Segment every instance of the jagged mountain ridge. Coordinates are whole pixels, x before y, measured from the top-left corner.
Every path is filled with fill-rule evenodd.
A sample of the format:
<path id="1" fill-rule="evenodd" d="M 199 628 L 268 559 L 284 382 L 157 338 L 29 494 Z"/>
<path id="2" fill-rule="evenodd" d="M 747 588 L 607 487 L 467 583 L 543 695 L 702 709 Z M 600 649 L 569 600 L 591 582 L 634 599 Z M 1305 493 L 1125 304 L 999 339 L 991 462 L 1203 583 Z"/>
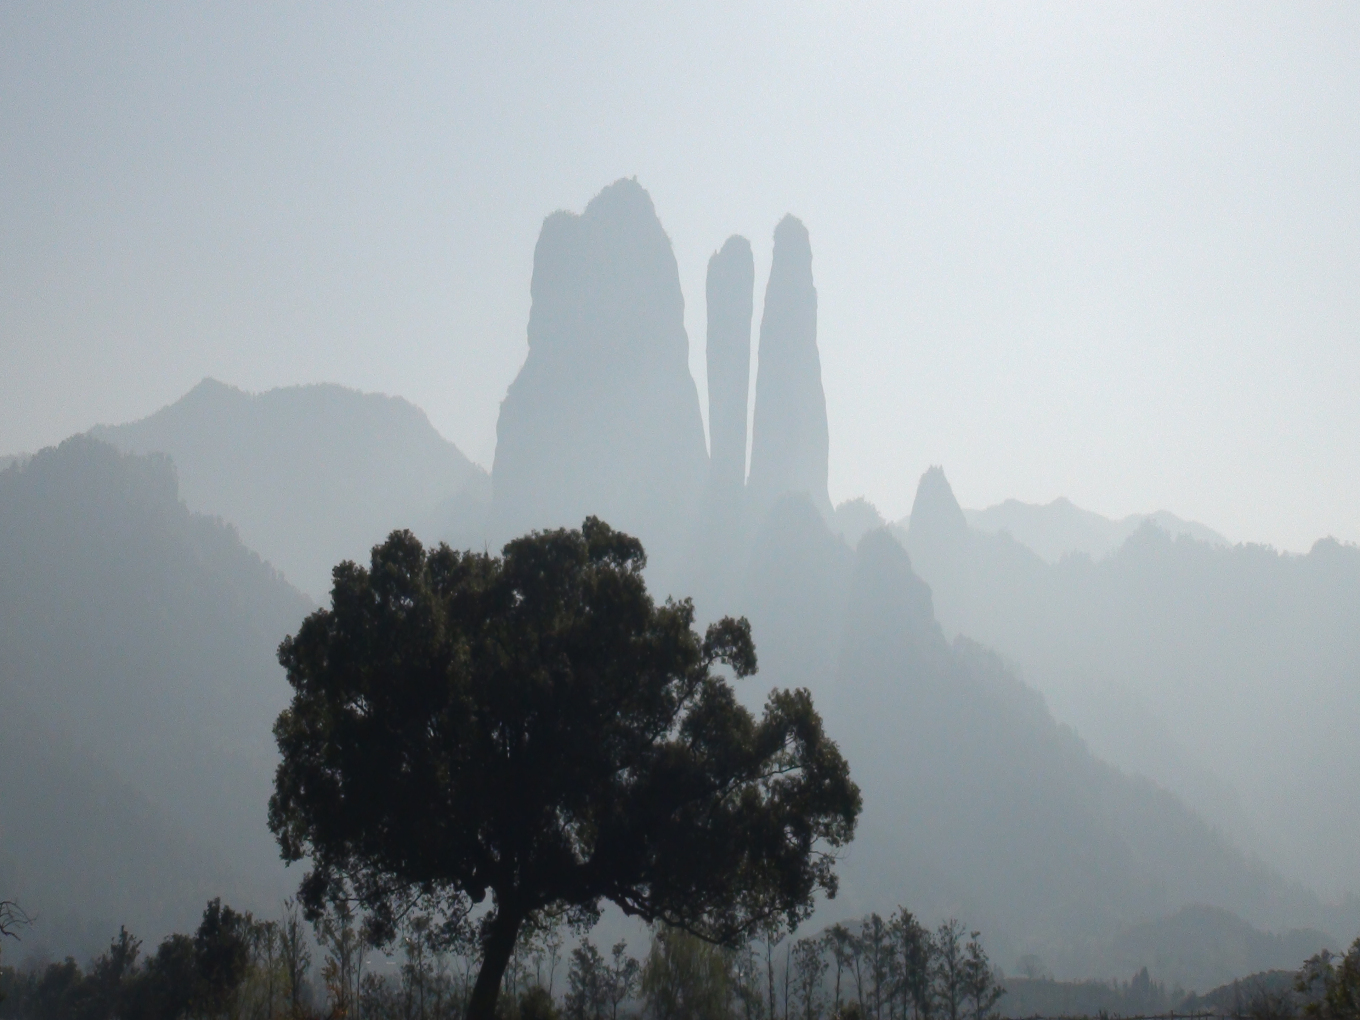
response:
<path id="1" fill-rule="evenodd" d="M 1184 794 L 1259 853 L 1337 893 L 1360 887 L 1350 848 L 1360 836 L 1360 795 L 1331 781 L 1360 769 L 1347 724 L 1360 710 L 1360 550 L 1323 539 L 1304 557 L 1255 546 L 1224 547 L 1168 534 L 1147 521 L 1113 554 L 1099 561 L 1073 556 L 1053 565 L 1005 534 L 988 536 L 960 524 L 962 514 L 941 470 L 923 476 L 906 541 L 917 570 L 930 584 L 944 629 L 986 642 L 1014 661 L 1104 753 Z"/>
<path id="2" fill-rule="evenodd" d="M 1113 553 L 1147 521 L 1174 537 L 1184 535 L 1215 546 L 1231 545 L 1221 534 L 1202 524 L 1185 520 L 1166 510 L 1145 514 L 1131 514 L 1117 521 L 1080 508 L 1063 496 L 1043 505 L 1026 503 L 1013 499 L 979 510 L 963 510 L 969 525 L 980 532 L 994 534 L 1004 531 L 1049 562 L 1056 562 L 1066 555 L 1083 554 L 1098 559 Z M 902 525 L 909 528 L 909 518 Z"/>
<path id="3" fill-rule="evenodd" d="M 853 554 L 805 500 L 791 496 L 775 508 L 753 546 L 747 590 L 727 608 L 749 614 L 762 664 L 758 687 L 797 685 L 810 687 L 866 796 L 861 831 L 845 862 L 843 900 L 826 906 L 827 916 L 891 909 L 899 901 L 930 917 L 961 916 L 985 930 L 1002 959 L 1034 951 L 1069 975 L 1106 972 L 1120 932 L 1198 902 L 1231 910 L 1270 930 L 1329 924 L 1336 917 L 1312 894 L 1252 860 L 1172 795 L 1144 778 L 1126 775 L 1099 760 L 1073 731 L 1054 722 L 1042 698 L 993 653 L 965 637 L 948 642 L 934 617 L 932 591 L 913 571 L 907 554 L 885 528 L 866 534 Z"/>
<path id="4" fill-rule="evenodd" d="M 479 539 L 489 492 L 489 477 L 433 428 L 423 411 L 402 399 L 325 384 L 288 387 L 252 394 L 207 378 L 181 399 L 144 419 L 123 425 L 95 427 L 91 434 L 131 453 L 167 453 L 175 463 L 183 496 L 191 509 L 219 516 L 237 527 L 244 541 L 317 602 L 329 592 L 331 568 L 343 559 L 365 560 L 370 547 L 396 528 L 411 528 L 425 536 L 469 543 Z"/>

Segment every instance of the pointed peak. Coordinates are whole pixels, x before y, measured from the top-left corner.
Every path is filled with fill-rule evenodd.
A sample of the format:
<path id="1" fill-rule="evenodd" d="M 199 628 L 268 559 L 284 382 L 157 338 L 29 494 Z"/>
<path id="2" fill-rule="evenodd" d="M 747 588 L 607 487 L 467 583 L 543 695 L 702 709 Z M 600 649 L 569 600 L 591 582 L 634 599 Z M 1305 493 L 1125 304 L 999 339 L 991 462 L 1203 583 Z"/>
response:
<path id="1" fill-rule="evenodd" d="M 966 519 L 941 466 L 931 466 L 921 477 L 910 516 L 911 530 L 914 535 L 925 535 L 936 538 L 956 539 L 967 534 L 968 527 Z"/>

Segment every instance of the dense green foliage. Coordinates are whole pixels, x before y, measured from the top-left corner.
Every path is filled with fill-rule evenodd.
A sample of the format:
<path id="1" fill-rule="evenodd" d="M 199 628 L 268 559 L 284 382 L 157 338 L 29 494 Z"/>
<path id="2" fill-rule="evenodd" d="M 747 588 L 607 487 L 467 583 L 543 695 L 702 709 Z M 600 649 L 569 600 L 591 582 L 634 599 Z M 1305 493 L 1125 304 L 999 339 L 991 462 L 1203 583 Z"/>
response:
<path id="1" fill-rule="evenodd" d="M 1304 1014 L 1317 1020 L 1360 1020 L 1360 938 L 1357 938 L 1347 953 L 1339 957 L 1325 951 L 1309 959 L 1300 971 L 1296 980 L 1296 991 L 1305 999 Z"/>
<path id="2" fill-rule="evenodd" d="M 314 613 L 279 649 L 295 697 L 274 728 L 282 755 L 269 817 L 286 859 L 312 863 L 300 895 L 314 917 L 330 902 L 357 899 L 375 941 L 391 941 L 404 916 L 431 910 L 453 920 L 490 894 L 495 908 L 482 919 L 483 962 L 469 1015 L 488 1018 L 520 928 L 540 914 L 570 911 L 588 918 L 604 899 L 649 922 L 660 921 L 725 943 L 778 918 L 793 924 L 810 913 L 816 892 L 835 893 L 834 850 L 850 841 L 861 802 L 846 763 L 829 739 L 806 691 L 774 690 L 759 721 L 743 708 L 715 666 L 725 664 L 740 678 L 756 671 L 755 650 L 745 620 L 723 619 L 698 636 L 690 601 L 654 604 L 643 578 L 645 559 L 641 543 L 590 517 L 581 529 L 536 533 L 507 543 L 503 557 L 425 548 L 408 532 L 396 532 L 374 551 L 369 569 L 345 562 L 335 569 L 331 608 Z"/>

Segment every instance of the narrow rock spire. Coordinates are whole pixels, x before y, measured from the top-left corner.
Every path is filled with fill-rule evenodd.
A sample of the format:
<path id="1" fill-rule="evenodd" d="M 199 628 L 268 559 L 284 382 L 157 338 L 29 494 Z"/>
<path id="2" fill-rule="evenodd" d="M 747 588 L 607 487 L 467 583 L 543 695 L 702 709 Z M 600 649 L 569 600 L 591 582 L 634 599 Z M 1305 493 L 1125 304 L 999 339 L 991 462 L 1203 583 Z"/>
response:
<path id="1" fill-rule="evenodd" d="M 913 547 L 918 543 L 954 547 L 966 540 L 968 532 L 967 521 L 941 466 L 932 466 L 921 476 L 911 512 L 909 532 Z"/>
<path id="2" fill-rule="evenodd" d="M 832 509 L 828 493 L 828 425 L 816 335 L 817 296 L 813 280 L 808 232 L 801 221 L 789 214 L 777 226 L 760 334 L 751 462 L 748 486 L 754 510 L 761 515 L 785 492 L 805 492 L 826 520 L 831 520 Z"/>
<path id="3" fill-rule="evenodd" d="M 706 288 L 707 310 L 707 344 L 706 351 L 709 407 L 710 483 L 715 494 L 737 493 L 745 482 L 751 333 L 753 310 L 754 263 L 750 242 L 735 234 L 709 259 Z"/>

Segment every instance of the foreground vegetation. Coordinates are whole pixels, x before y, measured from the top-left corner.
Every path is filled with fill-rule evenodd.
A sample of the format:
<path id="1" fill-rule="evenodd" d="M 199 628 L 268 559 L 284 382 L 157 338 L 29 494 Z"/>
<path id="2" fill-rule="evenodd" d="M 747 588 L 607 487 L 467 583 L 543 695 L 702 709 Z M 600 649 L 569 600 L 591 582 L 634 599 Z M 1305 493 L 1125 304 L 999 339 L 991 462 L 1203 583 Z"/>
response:
<path id="1" fill-rule="evenodd" d="M 1003 993 L 976 933 L 951 920 L 932 932 L 902 908 L 886 919 L 876 914 L 796 940 L 771 927 L 735 948 L 719 946 L 677 928 L 655 927 L 644 959 L 632 957 L 623 941 L 604 951 L 562 919 L 539 920 L 523 929 L 499 988 L 500 1015 L 508 1020 L 618 1020 L 645 1016 L 653 1020 L 807 1020 L 854 1016 L 874 1020 L 986 1020 Z M 196 933 L 169 935 L 154 952 L 143 955 L 141 942 L 122 928 L 107 951 L 83 969 L 72 958 L 40 967 L 0 968 L 0 1016 L 8 1020 L 159 1020 L 353 1017 L 375 1020 L 460 1020 L 467 1015 L 481 962 L 482 942 L 467 927 L 453 931 L 422 923 L 410 927 L 393 958 L 373 952 L 353 914 L 331 911 L 309 928 L 291 901 L 278 921 L 261 921 L 214 900 L 207 905 Z"/>
<path id="2" fill-rule="evenodd" d="M 522 931 L 501 981 L 498 1015 L 503 1020 L 985 1020 L 997 1016 L 1216 1016 L 1271 1020 L 1358 1020 L 1360 1016 L 1360 938 L 1346 954 L 1317 953 L 1298 970 L 1257 974 L 1201 996 L 1169 992 L 1143 971 L 1127 982 L 1062 982 L 1033 974 L 1000 982 L 976 933 L 951 920 L 930 931 L 901 908 L 886 919 L 876 913 L 796 939 L 771 928 L 733 948 L 714 945 L 679 929 L 657 926 L 641 960 L 621 940 L 604 950 L 563 919 L 539 919 Z M 0 1018 L 7 1020 L 451 1020 L 465 1020 L 481 963 L 480 941 L 472 930 L 414 924 L 391 956 L 372 951 L 354 915 L 332 911 L 310 926 L 291 901 L 277 921 L 261 921 L 213 900 L 193 935 L 171 934 L 152 953 L 123 928 L 103 954 L 83 968 L 72 959 L 40 966 L 0 967 Z"/>

